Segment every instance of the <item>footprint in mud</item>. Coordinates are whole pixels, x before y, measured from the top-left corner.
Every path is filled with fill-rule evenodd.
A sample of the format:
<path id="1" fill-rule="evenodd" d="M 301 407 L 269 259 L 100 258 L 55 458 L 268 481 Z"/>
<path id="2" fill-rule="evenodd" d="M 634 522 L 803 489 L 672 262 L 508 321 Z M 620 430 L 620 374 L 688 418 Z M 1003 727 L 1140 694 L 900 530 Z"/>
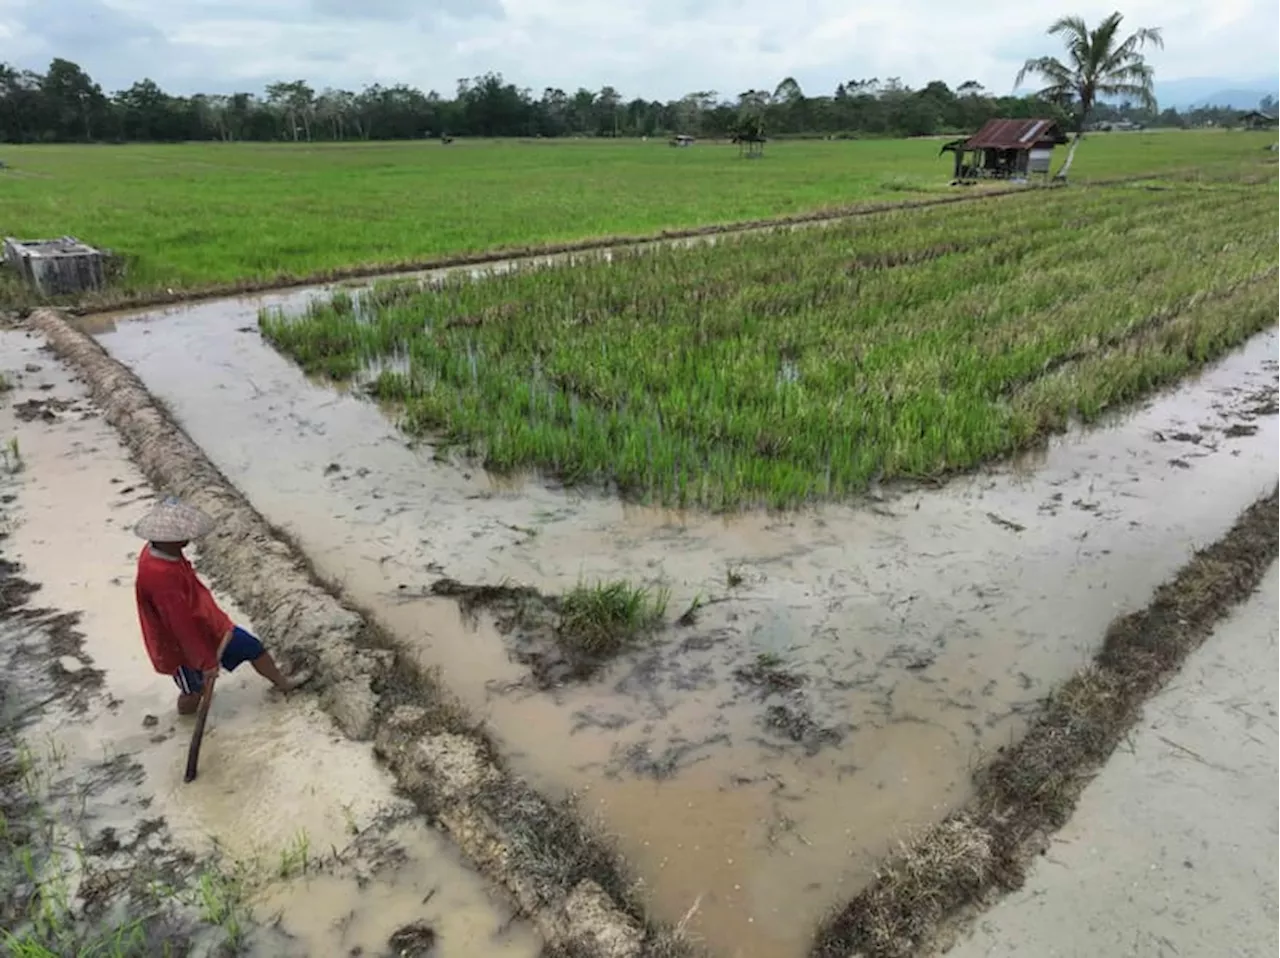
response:
<path id="1" fill-rule="evenodd" d="M 1230 426 L 1224 431 L 1224 435 L 1228 438 L 1237 438 L 1251 436 L 1257 434 L 1257 426 L 1243 423 L 1235 423 Z"/>
<path id="2" fill-rule="evenodd" d="M 397 958 L 428 958 L 433 952 L 437 938 L 436 931 L 425 922 L 420 921 L 403 926 L 392 934 L 388 942 L 393 954 Z"/>
<path id="3" fill-rule="evenodd" d="M 31 422 L 37 419 L 42 419 L 47 423 L 57 422 L 60 414 L 72 408 L 75 402 L 69 400 L 65 400 L 52 397 L 45 399 L 29 399 L 17 404 L 12 407 L 15 415 L 21 422 Z"/>

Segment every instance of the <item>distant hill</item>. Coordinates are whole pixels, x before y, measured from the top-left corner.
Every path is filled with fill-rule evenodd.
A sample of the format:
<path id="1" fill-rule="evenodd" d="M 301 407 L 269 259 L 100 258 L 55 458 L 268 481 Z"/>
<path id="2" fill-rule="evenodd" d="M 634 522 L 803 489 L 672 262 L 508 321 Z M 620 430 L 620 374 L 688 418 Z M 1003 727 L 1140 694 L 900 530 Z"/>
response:
<path id="1" fill-rule="evenodd" d="M 1171 108 L 1184 109 L 1200 106 L 1221 106 L 1245 110 L 1256 108 L 1260 100 L 1267 95 L 1276 96 L 1280 90 L 1280 76 L 1245 80 L 1225 78 L 1191 78 L 1156 82 L 1155 91 L 1161 109 Z"/>

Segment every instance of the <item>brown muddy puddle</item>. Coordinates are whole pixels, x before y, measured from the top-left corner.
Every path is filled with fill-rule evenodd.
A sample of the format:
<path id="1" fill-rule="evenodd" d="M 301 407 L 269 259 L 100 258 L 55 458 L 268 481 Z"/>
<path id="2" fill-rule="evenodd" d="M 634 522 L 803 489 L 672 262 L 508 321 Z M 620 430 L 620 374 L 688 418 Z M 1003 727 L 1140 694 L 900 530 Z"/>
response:
<path id="1" fill-rule="evenodd" d="M 969 772 L 982 753 L 1010 741 L 1034 701 L 1085 662 L 1112 618 L 1136 607 L 1199 546 L 1220 536 L 1242 508 L 1275 485 L 1278 464 L 1276 415 L 1257 412 L 1261 396 L 1275 406 L 1277 336 L 1268 331 L 1200 378 L 1099 429 L 1056 440 L 1041 454 L 930 490 L 896 491 L 855 505 L 725 519 L 627 506 L 607 497 L 499 480 L 433 460 L 429 444 L 409 444 L 375 405 L 310 382 L 258 338 L 255 313 L 263 304 L 295 309 L 316 291 L 299 291 L 98 320 L 94 329 L 105 349 L 132 368 L 267 519 L 293 534 L 320 571 L 416 649 L 492 727 L 518 770 L 544 789 L 583 791 L 647 886 L 656 916 L 676 922 L 697 904 L 692 926 L 719 955 L 789 958 L 803 954 L 822 911 L 860 888 L 881 856 L 912 829 L 936 820 L 966 798 Z M 670 586 L 672 620 L 698 596 L 707 601 L 693 626 L 669 628 L 658 645 L 624 661 L 589 685 L 535 692 L 494 629 L 464 626 L 452 602 L 425 597 L 430 583 L 444 575 L 466 582 L 521 582 L 554 593 L 585 579 L 620 578 Z M 795 688 L 771 693 L 734 672 L 761 663 L 794 677 Z"/>
<path id="2" fill-rule="evenodd" d="M 101 669 L 108 706 L 83 717 L 53 713 L 31 732 L 39 742 L 56 742 L 60 760 L 73 770 L 125 756 L 144 772 L 135 782 L 86 810 L 96 829 L 111 827 L 123 836 L 145 819 L 163 819 L 176 845 L 201 857 L 216 849 L 251 876 L 253 918 L 269 932 L 250 938 L 250 955 L 387 955 L 390 935 L 405 924 L 426 921 L 437 933 L 437 954 L 465 958 L 533 958 L 542 944 L 523 922 L 513 921 L 509 906 L 492 897 L 485 881 L 466 867 L 451 843 L 425 825 L 412 804 L 395 793 L 395 783 L 374 758 L 369 744 L 348 741 L 310 696 L 280 701 L 248 667 L 220 679 L 195 784 L 182 783 L 192 719 L 176 717 L 173 682 L 151 670 L 138 631 L 132 584 L 139 544 L 130 531 L 153 495 L 117 437 L 78 384 L 34 336 L 0 331 L 0 369 L 17 387 L 0 399 L 0 443 L 15 439 L 23 468 L 7 478 L 16 521 L 5 544 L 6 557 L 22 562 L 24 578 L 41 586 L 34 600 L 38 605 L 80 613 L 84 658 L 64 657 L 61 669 Z"/>

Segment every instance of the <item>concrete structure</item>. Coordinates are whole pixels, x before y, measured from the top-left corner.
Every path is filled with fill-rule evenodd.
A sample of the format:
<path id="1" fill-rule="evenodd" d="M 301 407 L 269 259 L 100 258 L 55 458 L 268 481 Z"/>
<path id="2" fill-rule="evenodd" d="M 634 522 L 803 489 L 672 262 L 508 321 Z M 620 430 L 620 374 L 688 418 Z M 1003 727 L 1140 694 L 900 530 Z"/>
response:
<path id="1" fill-rule="evenodd" d="M 1148 703 L 1141 724 L 1087 789 L 1074 816 L 1035 866 L 1025 886 L 981 917 L 973 934 L 948 952 L 948 958 L 1084 958 L 1164 958 L 1248 958 L 1277 954 L 1277 624 L 1277 568 L 1273 565 L 1258 593 L 1221 625 L 1164 690 Z"/>
<path id="2" fill-rule="evenodd" d="M 4 241 L 4 257 L 6 264 L 17 271 L 28 285 L 44 296 L 72 295 L 99 289 L 105 284 L 105 254 L 73 237 L 64 236 L 56 239 L 34 240 L 18 240 L 8 236 Z"/>

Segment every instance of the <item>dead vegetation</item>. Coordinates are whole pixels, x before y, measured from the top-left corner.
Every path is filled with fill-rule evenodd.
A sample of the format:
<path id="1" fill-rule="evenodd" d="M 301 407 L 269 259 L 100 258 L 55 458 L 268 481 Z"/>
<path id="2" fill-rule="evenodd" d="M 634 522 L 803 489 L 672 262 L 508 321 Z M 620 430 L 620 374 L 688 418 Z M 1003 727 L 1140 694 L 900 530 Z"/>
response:
<path id="1" fill-rule="evenodd" d="M 1049 836 L 1066 822 L 1085 786 L 1137 720 L 1143 704 L 1208 636 L 1216 623 L 1251 594 L 1277 555 L 1277 491 L 1248 508 L 1221 540 L 1195 554 L 1171 581 L 1162 586 L 1145 609 L 1118 619 L 1110 626 L 1095 660 L 1053 693 L 1022 740 L 999 753 L 975 775 L 976 794 L 968 806 L 905 844 L 878 871 L 874 881 L 821 925 L 811 952 L 814 958 L 904 958 L 932 939 L 948 921 L 989 896 L 1020 887 L 1029 864 Z"/>

